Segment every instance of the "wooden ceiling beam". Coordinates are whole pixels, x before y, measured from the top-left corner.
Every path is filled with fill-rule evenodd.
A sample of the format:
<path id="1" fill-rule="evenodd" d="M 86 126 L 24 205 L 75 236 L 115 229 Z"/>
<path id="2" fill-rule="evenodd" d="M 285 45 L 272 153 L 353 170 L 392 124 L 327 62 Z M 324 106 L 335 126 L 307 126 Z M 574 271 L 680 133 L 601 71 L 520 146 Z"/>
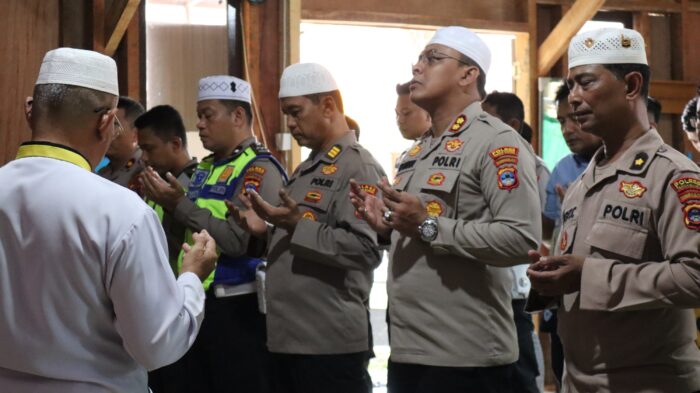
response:
<path id="1" fill-rule="evenodd" d="M 577 0 L 550 33 L 538 49 L 538 76 L 545 76 L 567 49 L 569 41 L 581 28 L 584 24 L 594 16 L 605 2 L 605 0 Z"/>
<path id="2" fill-rule="evenodd" d="M 107 15 L 109 18 L 105 26 L 106 27 L 105 31 L 110 32 L 107 36 L 105 47 L 103 53 L 108 56 L 113 56 L 117 49 L 139 5 L 140 0 L 114 0 Z"/>
<path id="3" fill-rule="evenodd" d="M 682 6 L 677 0 L 607 0 L 606 4 L 600 9 L 608 11 L 623 11 L 646 12 L 671 13 L 682 13 Z M 570 5 L 574 3 L 574 0 L 536 0 L 538 4 L 545 5 Z M 689 3 L 689 11 L 700 12 L 700 1 L 694 0 Z"/>

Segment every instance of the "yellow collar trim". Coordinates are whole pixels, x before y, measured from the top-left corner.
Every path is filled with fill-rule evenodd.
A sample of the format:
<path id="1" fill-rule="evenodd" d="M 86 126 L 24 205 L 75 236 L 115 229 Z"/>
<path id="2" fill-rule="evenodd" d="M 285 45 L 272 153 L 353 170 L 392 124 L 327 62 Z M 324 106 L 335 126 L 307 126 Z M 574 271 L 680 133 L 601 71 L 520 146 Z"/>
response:
<path id="1" fill-rule="evenodd" d="M 35 144 L 27 144 L 20 146 L 15 159 L 19 159 L 29 157 L 42 157 L 55 159 L 71 163 L 91 172 L 92 170 L 91 166 L 85 158 L 79 154 L 65 148 L 53 145 L 43 144 Z"/>

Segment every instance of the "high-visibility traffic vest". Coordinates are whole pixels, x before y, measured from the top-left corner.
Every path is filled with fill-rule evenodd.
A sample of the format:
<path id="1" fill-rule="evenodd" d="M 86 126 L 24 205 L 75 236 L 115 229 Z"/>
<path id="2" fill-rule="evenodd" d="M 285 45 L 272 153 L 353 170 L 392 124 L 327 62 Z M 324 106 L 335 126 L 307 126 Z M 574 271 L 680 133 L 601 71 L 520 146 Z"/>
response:
<path id="1" fill-rule="evenodd" d="M 272 161 L 286 180 L 286 175 L 280 163 L 263 147 L 259 145 L 254 145 L 246 148 L 237 156 L 214 163 L 214 156 L 208 156 L 200 162 L 193 175 L 186 196 L 199 207 L 208 209 L 214 218 L 226 220 L 227 208 L 224 200 L 231 200 L 243 173 L 259 158 L 266 158 Z M 215 270 L 203 283 L 205 290 L 212 284 L 239 285 L 255 281 L 255 270 L 262 259 L 249 257 L 245 255 L 234 257 L 222 253 L 218 250 L 219 256 Z M 192 231 L 188 229 L 185 235 L 185 240 L 189 245 L 193 244 Z M 184 251 L 181 251 L 178 260 L 178 273 L 181 268 Z"/>

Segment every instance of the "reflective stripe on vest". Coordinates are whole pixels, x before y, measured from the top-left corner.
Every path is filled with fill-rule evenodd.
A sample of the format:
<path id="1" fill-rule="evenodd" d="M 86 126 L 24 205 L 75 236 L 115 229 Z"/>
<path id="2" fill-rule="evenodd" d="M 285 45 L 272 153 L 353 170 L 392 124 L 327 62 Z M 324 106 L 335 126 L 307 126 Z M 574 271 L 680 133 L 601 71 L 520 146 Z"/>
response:
<path id="1" fill-rule="evenodd" d="M 187 195 L 198 207 L 208 209 L 214 218 L 226 220 L 227 207 L 224 200 L 231 200 L 240 176 L 256 158 L 271 158 L 271 155 L 256 155 L 252 147 L 248 147 L 234 160 L 215 165 L 213 158 L 205 159 L 200 163 L 192 176 Z M 206 291 L 212 283 L 236 285 L 255 281 L 255 269 L 262 260 L 255 258 L 251 258 L 246 256 L 232 257 L 223 254 L 217 249 L 219 256 L 215 271 L 202 283 Z M 188 244 L 193 245 L 192 231 L 187 229 L 185 235 L 185 240 Z M 178 273 L 181 268 L 184 251 L 181 251 L 177 262 Z"/>

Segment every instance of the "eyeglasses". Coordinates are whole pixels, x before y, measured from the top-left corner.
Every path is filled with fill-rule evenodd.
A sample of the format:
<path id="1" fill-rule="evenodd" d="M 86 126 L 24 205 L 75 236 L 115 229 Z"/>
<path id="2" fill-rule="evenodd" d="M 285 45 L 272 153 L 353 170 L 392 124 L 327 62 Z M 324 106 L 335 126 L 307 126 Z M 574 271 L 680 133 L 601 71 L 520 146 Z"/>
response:
<path id="1" fill-rule="evenodd" d="M 424 64 L 428 66 L 431 66 L 440 61 L 446 59 L 451 59 L 468 66 L 473 66 L 461 59 L 446 54 L 438 51 L 435 49 L 431 49 L 423 52 L 418 56 L 418 60 L 414 66 L 420 64 Z"/>

